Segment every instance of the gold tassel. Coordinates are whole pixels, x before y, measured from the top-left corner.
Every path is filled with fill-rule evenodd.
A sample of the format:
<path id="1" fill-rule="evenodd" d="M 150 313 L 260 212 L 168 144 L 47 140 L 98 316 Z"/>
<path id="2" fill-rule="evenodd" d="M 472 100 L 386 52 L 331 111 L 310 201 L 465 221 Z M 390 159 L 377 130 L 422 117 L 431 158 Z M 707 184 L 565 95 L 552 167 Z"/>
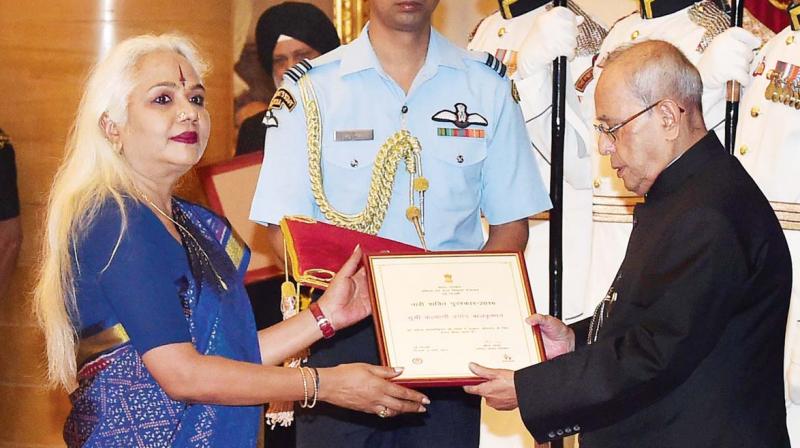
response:
<path id="1" fill-rule="evenodd" d="M 294 316 L 307 307 L 310 302 L 310 296 L 304 297 L 298 295 L 298 287 L 289 280 L 288 255 L 285 240 L 284 243 L 284 259 L 285 279 L 281 286 L 281 310 L 284 321 Z M 265 415 L 266 422 L 272 430 L 278 425 L 282 427 L 290 427 L 293 421 L 293 402 L 270 402 Z M 283 366 L 291 368 L 297 368 L 306 360 L 309 353 L 308 349 L 305 349 L 284 361 Z"/>

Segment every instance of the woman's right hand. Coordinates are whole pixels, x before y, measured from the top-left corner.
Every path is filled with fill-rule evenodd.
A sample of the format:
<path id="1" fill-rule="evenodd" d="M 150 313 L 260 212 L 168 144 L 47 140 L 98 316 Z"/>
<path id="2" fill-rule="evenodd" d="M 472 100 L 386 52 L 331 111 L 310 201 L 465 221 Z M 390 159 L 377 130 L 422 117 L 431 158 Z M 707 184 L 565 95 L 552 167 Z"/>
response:
<path id="1" fill-rule="evenodd" d="M 350 257 L 339 270 L 323 295 L 319 298 L 318 303 L 323 313 L 327 316 L 335 330 L 340 330 L 360 321 L 371 314 L 371 305 L 365 271 L 363 267 L 359 268 L 362 255 L 360 247 L 356 246 Z"/>
<path id="2" fill-rule="evenodd" d="M 387 381 L 401 374 L 403 369 L 394 370 L 394 368 L 377 366 L 361 363 L 353 364 L 344 364 L 331 368 L 319 369 L 320 380 L 319 399 L 337 406 L 386 417 L 395 416 L 401 413 L 419 413 L 426 412 L 424 405 L 431 403 L 424 394 Z"/>

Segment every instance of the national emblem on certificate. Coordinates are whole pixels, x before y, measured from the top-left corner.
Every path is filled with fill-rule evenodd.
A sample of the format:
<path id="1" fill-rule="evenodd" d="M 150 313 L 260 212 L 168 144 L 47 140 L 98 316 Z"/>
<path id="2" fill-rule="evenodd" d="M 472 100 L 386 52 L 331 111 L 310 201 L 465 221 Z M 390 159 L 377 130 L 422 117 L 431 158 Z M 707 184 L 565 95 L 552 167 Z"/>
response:
<path id="1" fill-rule="evenodd" d="M 439 252 L 419 254 L 364 254 L 373 303 L 373 316 L 381 359 L 384 364 L 405 369 L 394 381 L 405 385 L 419 387 L 468 385 L 482 382 L 467 368 L 470 362 L 514 370 L 541 362 L 545 356 L 538 328 L 532 328 L 524 319 L 535 312 L 523 256 L 517 252 Z"/>

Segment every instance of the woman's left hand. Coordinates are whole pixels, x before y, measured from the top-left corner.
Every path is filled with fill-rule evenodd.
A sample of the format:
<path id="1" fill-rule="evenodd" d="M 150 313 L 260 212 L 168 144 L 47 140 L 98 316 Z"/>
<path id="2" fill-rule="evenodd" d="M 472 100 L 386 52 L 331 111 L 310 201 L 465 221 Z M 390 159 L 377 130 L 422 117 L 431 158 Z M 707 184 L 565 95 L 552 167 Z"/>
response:
<path id="1" fill-rule="evenodd" d="M 363 319 L 371 314 L 371 306 L 366 279 L 366 274 L 364 268 L 359 268 L 362 252 L 358 245 L 350 257 L 341 268 L 332 281 L 323 296 L 319 299 L 318 303 L 323 312 L 331 322 L 335 330 L 347 327 Z"/>

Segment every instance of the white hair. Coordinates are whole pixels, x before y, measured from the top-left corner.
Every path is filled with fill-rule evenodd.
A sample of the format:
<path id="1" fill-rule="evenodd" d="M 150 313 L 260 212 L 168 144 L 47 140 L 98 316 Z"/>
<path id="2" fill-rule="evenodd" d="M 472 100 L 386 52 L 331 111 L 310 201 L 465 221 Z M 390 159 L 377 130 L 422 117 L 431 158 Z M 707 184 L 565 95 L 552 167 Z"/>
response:
<path id="1" fill-rule="evenodd" d="M 177 53 L 185 57 L 201 78 L 207 71 L 207 65 L 200 57 L 194 44 L 183 36 L 166 34 L 137 36 L 118 43 L 90 72 L 65 148 L 65 157 L 55 176 L 48 204 L 40 270 L 34 293 L 34 312 L 45 335 L 49 382 L 55 386 L 60 385 L 71 391 L 76 385 L 77 329 L 80 325 L 75 294 L 73 264 L 77 265 L 73 248 L 95 217 L 101 205 L 108 200 L 114 200 L 122 212 L 122 224 L 117 244 L 121 239 L 126 227 L 126 217 L 123 196 L 132 196 L 133 187 L 130 167 L 108 139 L 100 123 L 104 118 L 120 124 L 126 123 L 129 96 L 135 85 L 138 61 L 146 55 L 164 51 Z"/>
<path id="2" fill-rule="evenodd" d="M 685 108 L 693 113 L 699 111 L 702 116 L 702 96 L 703 86 L 699 72 L 687 57 L 675 46 L 665 41 L 655 40 L 646 40 L 633 44 L 627 44 L 619 47 L 609 54 L 604 63 L 605 69 L 619 62 L 636 62 L 634 68 L 626 79 L 626 83 L 633 93 L 641 99 L 643 107 L 666 98 L 672 98 L 676 100 Z"/>

